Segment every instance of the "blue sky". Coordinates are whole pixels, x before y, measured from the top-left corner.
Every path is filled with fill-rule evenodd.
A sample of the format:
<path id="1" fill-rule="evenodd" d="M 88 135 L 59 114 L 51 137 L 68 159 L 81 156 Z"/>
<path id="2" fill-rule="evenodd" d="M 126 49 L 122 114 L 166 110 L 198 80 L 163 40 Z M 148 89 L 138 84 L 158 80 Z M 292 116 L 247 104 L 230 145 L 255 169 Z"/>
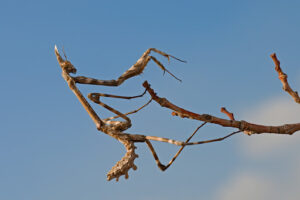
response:
<path id="1" fill-rule="evenodd" d="M 221 117 L 226 117 L 218 110 L 224 106 L 235 113 L 236 118 L 266 124 L 281 124 L 299 121 L 299 108 L 283 90 L 269 55 L 276 52 L 293 88 L 299 89 L 300 72 L 299 63 L 300 26 L 299 1 L 109 1 L 11 1 L 1 0 L 0 5 L 1 42 L 0 53 L 1 90 L 0 141 L 0 199 L 12 200 L 93 199 L 192 199 L 296 199 L 298 190 L 295 186 L 300 184 L 300 160 L 298 155 L 300 138 L 298 132 L 293 136 L 253 136 L 239 135 L 224 142 L 186 148 L 174 164 L 165 172 L 161 172 L 156 166 L 151 154 L 144 144 L 138 144 L 137 171 L 130 171 L 128 180 L 121 178 L 118 183 L 106 181 L 106 173 L 124 154 L 123 146 L 113 139 L 97 131 L 93 123 L 61 77 L 61 71 L 54 54 L 54 45 L 65 49 L 67 56 L 77 68 L 77 74 L 103 79 L 115 79 L 136 62 L 147 48 L 154 47 L 188 61 L 184 64 L 172 59 L 169 65 L 164 58 L 154 54 L 169 70 L 182 79 L 182 84 L 166 74 L 151 62 L 142 75 L 129 80 L 117 88 L 97 86 L 79 86 L 83 93 L 98 92 L 126 95 L 135 95 L 144 91 L 141 85 L 146 79 L 160 95 L 181 106 L 199 113 L 207 113 Z M 168 137 L 185 140 L 200 123 L 172 117 L 169 111 L 153 103 L 132 118 L 133 127 L 127 132 Z M 138 100 L 126 101 L 105 99 L 106 103 L 126 112 L 148 101 L 148 96 Z M 194 140 L 223 136 L 232 130 L 209 125 L 200 131 Z M 167 144 L 154 143 L 159 155 L 166 164 L 178 148 Z M 93 105 L 101 117 L 112 116 L 109 112 Z"/>

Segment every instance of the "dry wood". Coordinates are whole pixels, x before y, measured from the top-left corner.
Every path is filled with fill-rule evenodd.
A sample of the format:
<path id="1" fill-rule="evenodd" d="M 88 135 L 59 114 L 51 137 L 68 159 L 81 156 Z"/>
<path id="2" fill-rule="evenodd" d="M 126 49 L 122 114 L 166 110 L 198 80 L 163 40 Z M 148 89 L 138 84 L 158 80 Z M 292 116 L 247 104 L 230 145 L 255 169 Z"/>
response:
<path id="1" fill-rule="evenodd" d="M 288 76 L 283 72 L 280 66 L 280 62 L 277 58 L 276 54 L 274 53 L 270 55 L 273 60 L 275 65 L 275 69 L 278 74 L 278 76 L 280 80 L 281 81 L 283 86 L 283 90 L 289 93 L 292 97 L 296 103 L 300 103 L 300 98 L 297 91 L 293 91 L 290 86 L 287 80 Z"/>
<path id="2" fill-rule="evenodd" d="M 220 111 L 228 116 L 231 120 L 235 120 L 233 113 L 229 112 L 225 107 L 222 107 L 220 110 Z"/>
<path id="3" fill-rule="evenodd" d="M 172 115 L 177 116 L 184 118 L 188 118 L 192 119 L 206 122 L 220 125 L 226 127 L 238 128 L 241 131 L 245 131 L 248 135 L 255 134 L 267 133 L 282 134 L 287 134 L 291 135 L 300 129 L 300 123 L 290 124 L 286 124 L 279 126 L 268 126 L 250 123 L 242 120 L 240 121 L 232 119 L 230 120 L 220 118 L 207 114 L 198 114 L 187 110 L 177 106 L 172 103 L 165 98 L 159 97 L 150 86 L 146 80 L 143 85 L 147 90 L 153 99 L 155 101 L 163 107 L 169 108 L 169 109 L 173 110 Z"/>

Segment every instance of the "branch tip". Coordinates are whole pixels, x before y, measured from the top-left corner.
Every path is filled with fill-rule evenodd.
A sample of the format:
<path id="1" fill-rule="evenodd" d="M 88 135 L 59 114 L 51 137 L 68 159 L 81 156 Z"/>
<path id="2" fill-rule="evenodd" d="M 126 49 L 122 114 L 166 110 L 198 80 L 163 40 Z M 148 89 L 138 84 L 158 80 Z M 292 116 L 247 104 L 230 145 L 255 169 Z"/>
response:
<path id="1" fill-rule="evenodd" d="M 274 53 L 270 55 L 273 60 L 273 61 L 275 65 L 275 70 L 278 74 L 279 80 L 281 81 L 283 88 L 283 90 L 290 94 L 296 103 L 300 103 L 300 98 L 297 92 L 293 90 L 292 89 L 289 84 L 287 80 L 287 74 L 285 74 L 282 70 L 280 66 L 280 62 L 277 57 L 275 53 Z"/>
<path id="2" fill-rule="evenodd" d="M 235 120 L 233 113 L 229 112 L 225 107 L 222 107 L 220 110 L 220 111 L 228 116 L 231 120 Z"/>

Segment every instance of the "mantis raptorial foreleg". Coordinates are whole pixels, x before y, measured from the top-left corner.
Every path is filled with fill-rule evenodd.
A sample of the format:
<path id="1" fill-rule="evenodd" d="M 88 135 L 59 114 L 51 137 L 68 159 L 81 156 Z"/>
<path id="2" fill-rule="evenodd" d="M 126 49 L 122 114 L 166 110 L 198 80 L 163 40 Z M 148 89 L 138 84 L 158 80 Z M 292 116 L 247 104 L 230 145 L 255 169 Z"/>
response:
<path id="1" fill-rule="evenodd" d="M 172 58 L 182 62 L 187 62 L 165 53 L 161 51 L 154 48 L 148 48 L 150 49 L 146 50 L 139 60 L 120 76 L 118 79 L 114 80 L 102 80 L 81 76 L 73 77 L 73 78 L 76 83 L 85 84 L 101 85 L 108 86 L 118 86 L 122 84 L 125 81 L 130 78 L 138 75 L 142 73 L 150 60 L 153 60 L 163 71 L 168 73 L 176 79 L 180 81 L 182 81 L 179 79 L 166 69 L 155 57 L 149 55 L 152 51 L 157 53 L 165 57 L 169 60 Z"/>

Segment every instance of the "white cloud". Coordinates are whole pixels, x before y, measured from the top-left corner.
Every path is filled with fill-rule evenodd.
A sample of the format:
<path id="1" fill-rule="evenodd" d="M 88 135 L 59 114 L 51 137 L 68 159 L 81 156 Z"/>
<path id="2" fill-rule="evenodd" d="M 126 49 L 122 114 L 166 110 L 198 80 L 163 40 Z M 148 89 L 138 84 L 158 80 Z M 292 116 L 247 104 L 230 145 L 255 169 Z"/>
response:
<path id="1" fill-rule="evenodd" d="M 296 103 L 289 96 L 285 98 L 283 97 L 269 99 L 243 112 L 242 118 L 250 122 L 267 125 L 282 125 L 288 123 L 300 123 L 300 105 Z M 283 151 L 286 151 L 293 148 L 296 144 L 300 145 L 300 133 L 296 132 L 293 136 L 283 135 L 277 135 L 269 134 L 253 135 L 249 137 L 244 137 L 240 142 L 243 151 L 246 155 L 256 157 L 263 157 L 268 156 L 271 154 L 276 154 Z"/>
<path id="2" fill-rule="evenodd" d="M 299 200 L 299 194 L 300 172 L 299 168 L 300 166 L 300 158 L 299 160 L 299 165 L 295 168 L 291 167 L 292 170 L 289 171 L 287 177 L 283 178 L 278 181 L 279 177 L 275 178 L 273 176 L 269 176 L 257 171 L 255 172 L 247 170 L 241 173 L 236 174 L 220 187 L 215 196 L 214 199 L 219 200 L 241 200 L 239 199 L 248 200 L 266 200 L 270 199 L 275 200 L 280 200 L 284 199 L 291 200 Z M 261 173 L 263 175 L 257 175 Z"/>
<path id="3" fill-rule="evenodd" d="M 226 183 L 222 186 L 220 190 L 218 191 L 215 199 L 222 200 L 254 200 L 252 199 L 258 200 L 275 199 L 273 198 L 272 189 L 274 188 L 273 183 L 269 181 L 262 178 L 249 173 L 244 173 L 240 174 L 237 174 L 233 177 Z"/>
<path id="4" fill-rule="evenodd" d="M 223 182 L 217 190 L 213 199 L 220 200 L 237 200 L 241 199 L 246 200 L 250 199 L 261 200 L 269 199 L 276 200 L 286 199 L 289 200 L 295 200 L 299 199 L 300 171 L 300 157 L 298 154 L 300 147 L 300 131 L 291 136 L 264 134 L 260 135 L 246 136 L 242 137 L 238 144 L 238 148 L 242 154 L 241 163 L 229 179 Z M 261 103 L 254 107 L 250 108 L 244 112 L 243 119 L 250 122 L 268 125 L 281 125 L 287 123 L 300 123 L 300 105 L 293 102 L 291 98 L 282 98 L 273 98 Z"/>

